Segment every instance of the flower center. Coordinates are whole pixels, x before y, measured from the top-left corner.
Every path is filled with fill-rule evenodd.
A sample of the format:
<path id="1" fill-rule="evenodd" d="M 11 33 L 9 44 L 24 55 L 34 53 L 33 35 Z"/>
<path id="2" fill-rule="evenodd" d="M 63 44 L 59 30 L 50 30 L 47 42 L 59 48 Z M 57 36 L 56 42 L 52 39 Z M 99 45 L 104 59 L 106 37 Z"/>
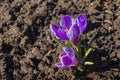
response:
<path id="1" fill-rule="evenodd" d="M 67 28 L 65 30 L 67 33 L 69 29 Z"/>

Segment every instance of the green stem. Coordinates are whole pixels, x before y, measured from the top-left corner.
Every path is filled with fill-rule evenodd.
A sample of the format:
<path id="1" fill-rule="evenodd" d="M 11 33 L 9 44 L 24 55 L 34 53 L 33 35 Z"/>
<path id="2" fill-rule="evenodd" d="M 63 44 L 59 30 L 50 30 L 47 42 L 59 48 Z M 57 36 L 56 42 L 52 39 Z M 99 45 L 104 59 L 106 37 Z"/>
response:
<path id="1" fill-rule="evenodd" d="M 78 48 L 79 60 L 82 56 L 82 52 L 81 45 L 81 35 L 78 42 Z"/>
<path id="2" fill-rule="evenodd" d="M 86 59 L 90 52 L 91 52 L 92 48 L 89 48 L 85 53 L 84 57 L 84 61 Z"/>
<path id="3" fill-rule="evenodd" d="M 66 45 L 61 41 L 58 39 L 56 39 L 56 38 L 52 36 L 53 39 L 58 42 L 64 46 Z"/>

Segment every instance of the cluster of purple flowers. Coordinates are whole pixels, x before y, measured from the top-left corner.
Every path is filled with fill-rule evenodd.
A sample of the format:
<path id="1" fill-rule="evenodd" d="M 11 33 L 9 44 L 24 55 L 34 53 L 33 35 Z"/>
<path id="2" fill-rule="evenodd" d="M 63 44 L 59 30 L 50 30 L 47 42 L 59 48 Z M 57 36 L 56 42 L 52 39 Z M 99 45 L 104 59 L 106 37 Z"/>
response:
<path id="1" fill-rule="evenodd" d="M 50 28 L 52 33 L 56 38 L 61 40 L 62 41 L 67 42 L 72 41 L 75 46 L 78 47 L 78 40 L 80 36 L 86 28 L 87 26 L 87 22 L 86 17 L 82 14 L 80 14 L 77 18 L 73 19 L 73 18 L 67 15 L 63 16 L 60 21 L 60 26 L 52 24 L 51 23 Z M 73 49 L 68 46 L 64 46 L 63 48 L 64 52 L 59 55 L 60 62 L 56 63 L 55 65 L 59 68 L 67 68 L 72 66 L 76 66 L 78 65 L 78 61 L 76 57 L 75 52 Z"/>

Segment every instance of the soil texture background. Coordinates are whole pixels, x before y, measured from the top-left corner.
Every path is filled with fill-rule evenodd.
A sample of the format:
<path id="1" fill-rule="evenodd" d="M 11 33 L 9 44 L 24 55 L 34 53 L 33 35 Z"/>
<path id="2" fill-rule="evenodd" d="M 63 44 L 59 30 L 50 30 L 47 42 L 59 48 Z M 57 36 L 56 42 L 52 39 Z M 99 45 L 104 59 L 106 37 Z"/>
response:
<path id="1" fill-rule="evenodd" d="M 120 80 L 120 0 L 0 0 L 0 80 Z M 60 20 L 63 15 L 69 15 L 73 17 L 74 18 L 76 18 L 80 13 L 84 13 L 86 16 L 88 21 L 88 25 L 87 28 L 83 34 L 84 36 L 84 40 L 87 42 L 93 38 L 96 35 L 95 39 L 91 45 L 93 49 L 88 58 L 89 59 L 95 63 L 93 66 L 86 66 L 86 67 L 85 71 L 81 72 L 77 70 L 77 69 L 73 67 L 68 69 L 62 70 L 63 69 L 58 69 L 54 64 L 59 61 L 58 56 L 63 50 L 62 51 L 62 46 L 54 40 L 52 39 L 52 35 L 50 31 L 49 26 L 51 24 L 55 24 L 59 25 Z"/>

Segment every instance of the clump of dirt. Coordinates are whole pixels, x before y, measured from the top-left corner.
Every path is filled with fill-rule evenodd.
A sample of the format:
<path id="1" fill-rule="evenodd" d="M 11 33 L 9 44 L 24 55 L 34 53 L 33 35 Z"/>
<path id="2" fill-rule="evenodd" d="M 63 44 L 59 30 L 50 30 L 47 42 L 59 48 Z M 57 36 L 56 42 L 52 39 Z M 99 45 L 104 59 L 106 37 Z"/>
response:
<path id="1" fill-rule="evenodd" d="M 100 80 L 98 79 L 105 80 L 118 80 L 120 77 L 120 68 L 119 70 L 120 64 L 120 10 L 120 5 L 119 7 L 120 1 L 118 0 L 92 0 L 94 1 L 88 0 L 28 0 L 23 0 L 1 0 L 0 3 L 0 58 L 0 79 L 3 80 L 38 80 L 44 80 L 49 79 L 54 80 L 82 80 L 89 79 Z M 71 68 L 65 70 L 59 69 L 54 65 L 58 60 L 58 56 L 62 51 L 62 46 L 52 39 L 52 36 L 49 27 L 50 23 L 59 25 L 60 18 L 64 15 L 69 15 L 73 17 L 77 17 L 80 13 L 84 13 L 87 17 L 88 21 L 88 26 L 86 30 L 83 35 L 84 35 L 84 40 L 87 42 L 93 38 L 96 35 L 95 39 L 91 46 L 92 46 L 93 50 L 89 56 L 88 60 L 89 59 L 95 63 L 93 66 L 86 66 L 86 70 L 82 72 L 78 71 L 75 67 Z"/>

